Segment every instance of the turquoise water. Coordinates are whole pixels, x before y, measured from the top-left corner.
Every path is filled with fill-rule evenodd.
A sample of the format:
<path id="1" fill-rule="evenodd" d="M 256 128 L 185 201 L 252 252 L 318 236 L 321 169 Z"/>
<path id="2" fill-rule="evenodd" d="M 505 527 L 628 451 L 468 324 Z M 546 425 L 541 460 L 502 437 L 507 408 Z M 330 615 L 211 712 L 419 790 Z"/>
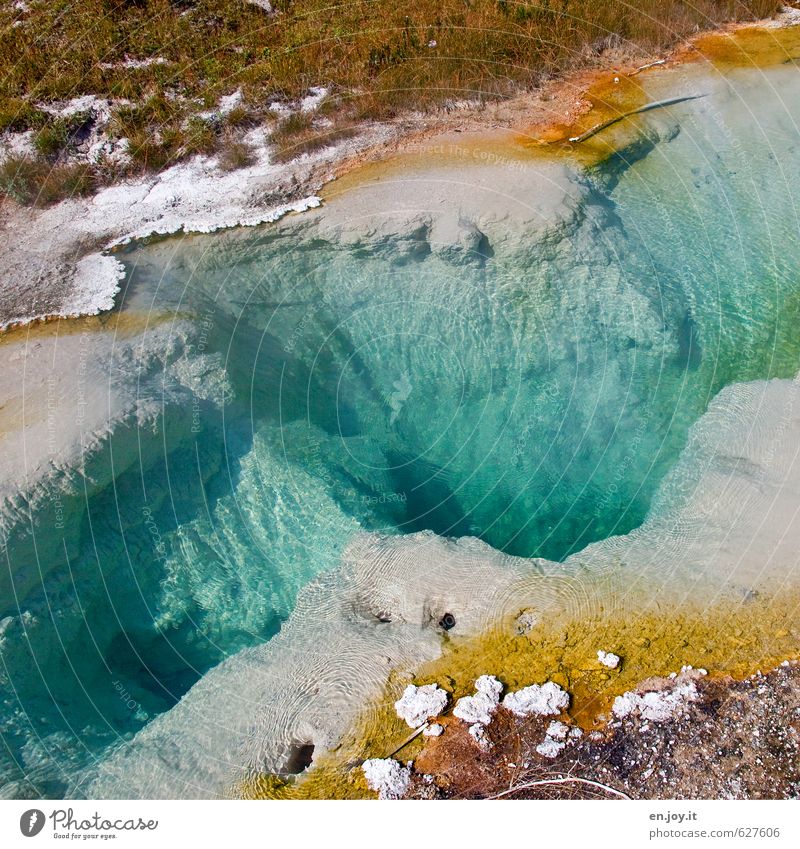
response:
<path id="1" fill-rule="evenodd" d="M 90 458 L 85 476 L 98 485 L 73 484 L 58 506 L 66 525 L 59 529 L 54 504 L 42 504 L 9 533 L 6 552 L 11 580 L 29 565 L 35 538 L 38 579 L 4 600 L 2 733 L 7 751 L 0 758 L 10 794 L 62 795 L 85 766 L 174 704 L 203 673 L 235 650 L 270 639 L 289 614 L 299 587 L 337 564 L 344 545 L 362 529 L 398 534 L 427 529 L 446 536 L 475 536 L 508 553 L 559 560 L 599 539 L 629 531 L 643 522 L 657 487 L 686 444 L 687 432 L 720 388 L 736 381 L 795 375 L 800 365 L 800 244 L 794 198 L 800 196 L 800 148 L 793 118 L 770 86 L 751 79 L 739 92 L 648 117 L 634 143 L 593 172 L 572 174 L 576 214 L 544 231 L 518 232 L 507 242 L 480 241 L 456 263 L 423 236 L 364 235 L 360 240 L 331 238 L 313 222 L 155 243 L 126 253 L 129 276 L 122 308 L 192 328 L 188 349 L 165 354 L 160 381 L 147 387 L 165 400 L 156 427 L 125 420 Z M 180 378 L 194 393 L 179 403 L 170 402 L 165 388 Z M 783 133 L 780 149 L 770 147 L 776 126 Z"/>

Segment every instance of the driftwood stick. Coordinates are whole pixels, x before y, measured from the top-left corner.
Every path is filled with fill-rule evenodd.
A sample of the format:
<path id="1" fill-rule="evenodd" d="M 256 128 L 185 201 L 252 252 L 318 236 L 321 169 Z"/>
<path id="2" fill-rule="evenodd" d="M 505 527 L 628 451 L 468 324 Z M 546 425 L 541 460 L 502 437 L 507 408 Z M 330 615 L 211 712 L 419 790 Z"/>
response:
<path id="1" fill-rule="evenodd" d="M 704 97 L 706 95 L 691 95 L 672 98 L 647 104 L 614 117 L 591 128 L 580 135 L 568 139 L 573 143 L 580 143 L 590 138 L 601 131 L 631 116 L 671 105 Z"/>

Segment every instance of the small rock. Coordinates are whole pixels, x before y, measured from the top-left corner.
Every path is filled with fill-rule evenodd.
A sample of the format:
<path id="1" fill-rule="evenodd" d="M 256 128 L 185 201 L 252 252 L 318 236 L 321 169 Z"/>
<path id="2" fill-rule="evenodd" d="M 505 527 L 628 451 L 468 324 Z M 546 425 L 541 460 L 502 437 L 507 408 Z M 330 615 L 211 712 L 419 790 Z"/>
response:
<path id="1" fill-rule="evenodd" d="M 565 747 L 565 743 L 546 736 L 543 742 L 536 747 L 536 751 L 541 755 L 548 758 L 555 758 Z"/>
<path id="2" fill-rule="evenodd" d="M 566 724 L 556 720 L 551 722 L 546 731 L 547 736 L 557 740 L 565 740 L 569 732 L 569 728 Z"/>
<path id="3" fill-rule="evenodd" d="M 421 686 L 408 685 L 405 689 L 401 698 L 395 702 L 395 708 L 398 716 L 406 721 L 410 727 L 417 728 L 424 724 L 429 718 L 440 715 L 448 701 L 448 694 L 434 683 Z"/>
<path id="4" fill-rule="evenodd" d="M 469 727 L 469 733 L 483 751 L 487 751 L 492 748 L 492 743 L 487 737 L 485 731 L 485 725 L 479 723 L 475 723 Z"/>
<path id="5" fill-rule="evenodd" d="M 569 705 L 569 695 L 556 683 L 550 681 L 542 685 L 532 685 L 516 692 L 507 694 L 503 701 L 503 706 L 518 716 L 539 715 L 557 715 Z"/>
<path id="6" fill-rule="evenodd" d="M 608 652 L 602 650 L 598 650 L 597 654 L 598 662 L 610 669 L 614 669 L 619 666 L 621 659 L 616 653 Z"/>
<path id="7" fill-rule="evenodd" d="M 539 618 L 535 611 L 531 610 L 525 610 L 516 618 L 516 632 L 521 635 L 528 634 L 538 624 Z"/>
<path id="8" fill-rule="evenodd" d="M 398 799 L 403 797 L 408 789 L 410 781 L 410 768 L 391 758 L 384 759 L 370 759 L 364 762 L 362 768 L 368 785 L 371 790 L 378 792 L 380 799 Z"/>
<path id="9" fill-rule="evenodd" d="M 478 678 L 475 683 L 476 692 L 474 696 L 463 697 L 458 700 L 453 711 L 454 716 L 470 724 L 488 725 L 499 703 L 499 699 L 503 686 L 494 676 L 484 675 Z"/>

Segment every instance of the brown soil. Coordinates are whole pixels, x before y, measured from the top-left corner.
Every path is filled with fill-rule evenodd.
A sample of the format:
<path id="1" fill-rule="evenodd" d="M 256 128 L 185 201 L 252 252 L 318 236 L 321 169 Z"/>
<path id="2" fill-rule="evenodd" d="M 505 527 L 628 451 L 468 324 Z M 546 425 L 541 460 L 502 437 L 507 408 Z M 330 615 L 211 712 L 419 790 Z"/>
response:
<path id="1" fill-rule="evenodd" d="M 535 752 L 552 718 L 534 717 L 519 719 L 501 707 L 485 733 L 493 747 L 483 752 L 469 734 L 467 725 L 455 719 L 445 720 L 447 727 L 441 737 L 429 739 L 414 761 L 410 798 L 487 798 L 503 794 L 500 798 L 599 798 L 676 799 L 694 798 L 777 799 L 796 798 L 800 792 L 800 663 L 787 663 L 764 675 L 760 673 L 746 680 L 695 678 L 699 700 L 686 704 L 671 718 L 657 723 L 632 716 L 610 722 L 603 730 L 570 741 L 556 758 L 550 759 Z M 640 689 L 674 688 L 674 679 L 649 679 Z M 568 778 L 568 782 L 530 784 Z"/>

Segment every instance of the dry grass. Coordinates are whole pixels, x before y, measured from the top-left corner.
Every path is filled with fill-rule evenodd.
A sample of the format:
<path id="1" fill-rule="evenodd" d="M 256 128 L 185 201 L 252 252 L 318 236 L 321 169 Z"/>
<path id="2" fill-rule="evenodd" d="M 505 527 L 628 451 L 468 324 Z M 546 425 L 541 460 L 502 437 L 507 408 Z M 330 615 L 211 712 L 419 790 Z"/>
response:
<path id="1" fill-rule="evenodd" d="M 42 126 L 46 123 L 48 116 L 44 111 L 33 106 L 26 100 L 14 97 L 9 97 L 0 101 L 0 131 L 23 131 L 27 129 L 34 129 Z"/>
<path id="2" fill-rule="evenodd" d="M 226 129 L 267 117 L 269 101 L 294 101 L 316 85 L 325 85 L 338 94 L 325 105 L 335 129 L 285 124 L 277 132 L 278 157 L 283 159 L 327 144 L 361 119 L 385 119 L 408 109 L 430 109 L 450 100 L 482 100 L 506 96 L 551 76 L 594 62 L 609 45 L 641 56 L 670 45 L 692 33 L 732 20 L 750 20 L 774 14 L 782 0 L 567 0 L 350 0 L 336 4 L 325 0 L 276 0 L 274 16 L 241 0 L 103 0 L 80 4 L 65 0 L 39 0 L 24 13 L 7 2 L 0 10 L 0 130 L 44 129 L 37 146 L 50 158 L 69 144 L 36 105 L 86 94 L 130 101 L 132 105 L 119 108 L 114 117 L 113 132 L 129 138 L 135 162 L 142 168 L 159 168 L 192 153 L 212 151 Z M 191 118 L 240 87 L 246 102 L 212 126 L 202 126 Z"/>
<path id="3" fill-rule="evenodd" d="M 6 4 L 0 13 L 0 55 L 4 70 L 0 82 L 0 103 L 16 99 L 54 100 L 89 93 L 128 98 L 137 103 L 156 93 L 179 93 L 212 106 L 220 96 L 242 85 L 255 101 L 265 97 L 297 98 L 313 85 L 330 85 L 369 99 L 385 93 L 389 105 L 423 105 L 449 97 L 496 95 L 515 85 L 580 63 L 585 52 L 597 51 L 613 41 L 633 51 L 648 52 L 721 22 L 769 16 L 782 6 L 780 0 L 639 0 L 635 4 L 616 0 L 426 0 L 353 0 L 337 4 L 322 0 L 277 0 L 274 17 L 240 0 L 104 0 L 80 5 L 64 0 L 40 0 L 25 14 Z M 158 58 L 167 61 L 142 67 L 121 67 L 124 57 L 142 60 Z"/>
<path id="4" fill-rule="evenodd" d="M 303 154 L 310 153 L 335 144 L 356 134 L 357 130 L 355 127 L 340 126 L 321 129 L 313 129 L 290 138 L 286 138 L 282 144 L 277 145 L 273 153 L 273 159 L 278 162 L 289 161 Z"/>
<path id="5" fill-rule="evenodd" d="M 271 134 L 271 139 L 274 145 L 273 160 L 280 162 L 288 161 L 306 153 L 310 153 L 336 143 L 355 134 L 357 128 L 346 125 L 346 114 L 343 110 L 338 112 L 325 101 L 313 112 L 296 112 L 281 120 Z M 322 125 L 318 117 L 330 114 L 333 108 L 333 120 L 327 118 Z"/>
<path id="6" fill-rule="evenodd" d="M 253 165 L 255 161 L 255 155 L 251 146 L 242 141 L 232 137 L 224 138 L 219 146 L 217 158 L 219 168 L 224 171 L 229 172 Z"/>

